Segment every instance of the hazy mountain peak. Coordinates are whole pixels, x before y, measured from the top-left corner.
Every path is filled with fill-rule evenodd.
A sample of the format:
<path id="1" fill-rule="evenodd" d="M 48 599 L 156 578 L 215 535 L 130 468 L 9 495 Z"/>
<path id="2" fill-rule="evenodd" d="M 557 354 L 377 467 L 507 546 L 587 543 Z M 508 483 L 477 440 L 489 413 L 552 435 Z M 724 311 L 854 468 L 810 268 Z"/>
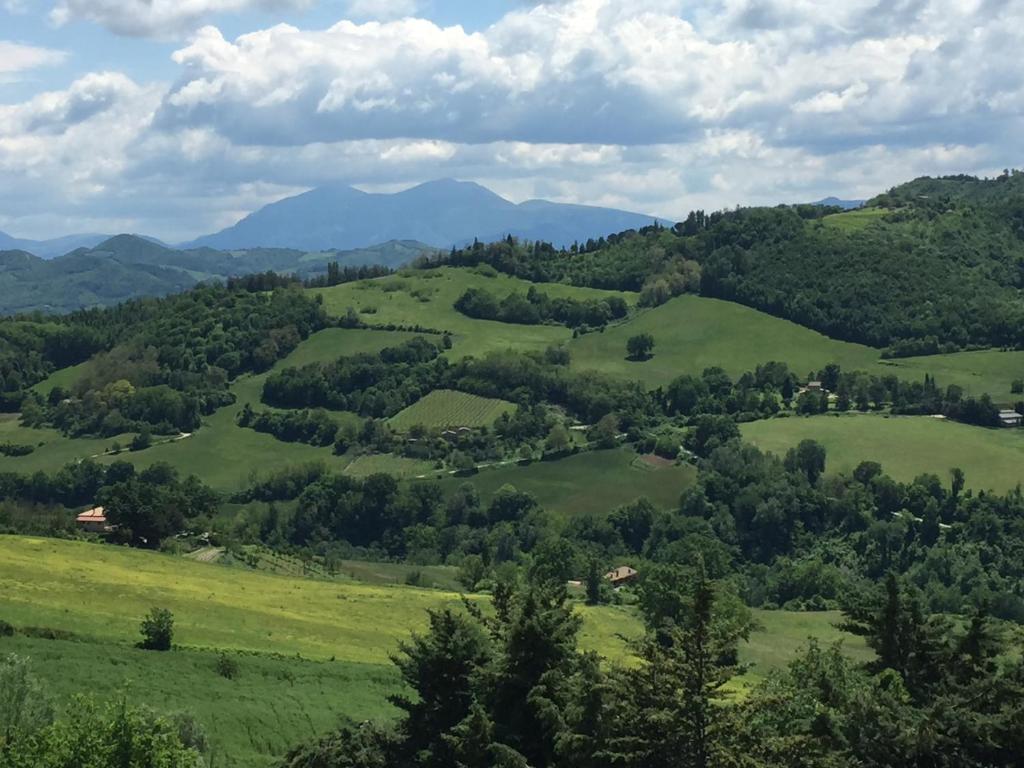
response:
<path id="1" fill-rule="evenodd" d="M 371 194 L 341 185 L 328 185 L 270 204 L 223 231 L 197 239 L 185 247 L 207 246 L 227 250 L 262 247 L 291 248 L 308 251 L 349 250 L 394 240 L 413 240 L 443 249 L 470 241 L 497 239 L 510 234 L 527 239 L 548 241 L 560 246 L 651 224 L 655 217 L 611 209 L 536 201 L 519 206 L 479 184 L 449 178 L 430 181 L 400 192 Z"/>

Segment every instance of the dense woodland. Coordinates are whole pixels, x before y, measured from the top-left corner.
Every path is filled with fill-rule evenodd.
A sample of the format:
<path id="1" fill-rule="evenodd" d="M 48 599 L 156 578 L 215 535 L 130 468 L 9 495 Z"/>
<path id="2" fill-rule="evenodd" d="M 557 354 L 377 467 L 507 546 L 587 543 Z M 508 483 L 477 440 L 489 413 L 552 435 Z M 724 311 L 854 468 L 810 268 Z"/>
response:
<path id="1" fill-rule="evenodd" d="M 61 324 L 22 323 L 22 334 L 8 338 L 10 345 L 8 384 L 10 408 L 20 408 L 23 422 L 30 426 L 52 426 L 71 436 L 87 434 L 109 436 L 145 429 L 166 433 L 190 432 L 199 426 L 201 416 L 233 401 L 227 384 L 241 373 L 265 371 L 315 331 L 324 328 L 328 322 L 322 307 L 298 289 L 280 289 L 265 295 L 210 286 L 169 298 L 134 301 L 112 309 L 84 311 L 66 317 Z M 44 398 L 26 389 L 56 368 L 90 359 L 88 368 L 69 392 L 57 387 Z M 18 375 L 18 358 L 27 351 L 31 368 Z"/>
<path id="2" fill-rule="evenodd" d="M 486 290 L 470 288 L 455 302 L 455 308 L 469 317 L 511 323 L 532 325 L 544 323 L 555 323 L 576 329 L 599 328 L 612 321 L 625 318 L 629 311 L 627 303 L 619 295 L 601 299 L 583 300 L 567 298 L 552 298 L 532 285 L 525 295 L 513 292 L 502 298 L 496 297 Z"/>

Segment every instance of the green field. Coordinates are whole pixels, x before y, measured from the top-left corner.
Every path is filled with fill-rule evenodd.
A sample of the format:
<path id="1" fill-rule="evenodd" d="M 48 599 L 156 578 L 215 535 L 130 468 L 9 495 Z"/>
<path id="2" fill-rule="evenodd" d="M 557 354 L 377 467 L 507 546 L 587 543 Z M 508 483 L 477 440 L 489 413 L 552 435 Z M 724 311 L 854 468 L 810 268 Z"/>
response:
<path id="1" fill-rule="evenodd" d="M 396 429 L 403 431 L 418 425 L 430 428 L 465 427 L 475 428 L 492 426 L 499 417 L 514 410 L 516 405 L 503 400 L 486 398 L 453 390 L 436 390 L 428 394 L 390 419 L 390 425 Z"/>
<path id="2" fill-rule="evenodd" d="M 453 304 L 469 287 L 482 288 L 503 297 L 513 291 L 525 293 L 532 284 L 506 275 L 486 276 L 473 269 L 443 268 L 429 271 L 408 270 L 398 275 L 317 290 L 324 298 L 325 308 L 334 315 L 342 317 L 350 306 L 360 312 L 363 320 L 371 325 L 392 324 L 407 326 L 417 325 L 452 332 L 455 343 L 449 357 L 479 356 L 494 349 L 542 350 L 551 345 L 567 342 L 573 333 L 565 327 L 549 325 L 517 325 L 469 318 L 456 311 Z M 543 284 L 538 288 L 553 297 L 594 298 L 620 294 L 631 303 L 635 303 L 636 295 L 556 284 Z"/>
<path id="3" fill-rule="evenodd" d="M 395 692 L 399 684 L 396 673 L 387 665 L 337 661 L 319 661 L 262 654 L 231 654 L 239 666 L 239 677 L 231 681 L 215 673 L 214 665 L 219 655 L 216 651 L 187 649 L 161 654 L 138 650 L 125 643 L 67 642 L 17 636 L 0 639 L 0 655 L 11 653 L 31 659 L 32 671 L 61 709 L 70 706 L 74 696 L 84 693 L 110 699 L 124 694 L 134 703 L 145 704 L 163 713 L 188 712 L 198 719 L 210 739 L 212 764 L 221 768 L 268 768 L 289 749 L 332 730 L 343 717 L 356 721 L 391 718 L 396 711 L 387 703 L 387 696 Z"/>
<path id="4" fill-rule="evenodd" d="M 62 702 L 78 691 L 111 698 L 129 689 L 133 700 L 166 709 L 195 712 L 218 748 L 217 764 L 223 766 L 266 765 L 286 747 L 330 728 L 342 715 L 362 720 L 390 714 L 385 695 L 397 687 L 389 656 L 408 631 L 425 626 L 425 609 L 460 605 L 457 593 L 435 590 L 298 579 L 202 563 L 183 558 L 104 545 L 22 537 L 0 537 L 0 617 L 16 626 L 47 627 L 75 632 L 79 642 L 44 640 L 24 637 L 0 638 L 0 652 L 16 652 L 33 658 L 35 671 Z M 755 665 L 748 681 L 786 662 L 810 635 L 829 641 L 840 638 L 833 613 L 801 614 L 758 611 L 755 616 L 766 631 L 756 633 L 742 651 L 744 660 Z M 582 645 L 614 661 L 627 659 L 626 639 L 638 637 L 641 625 L 630 608 L 579 608 L 584 618 Z M 174 611 L 177 649 L 165 655 L 134 650 L 140 618 L 155 604 Z M 215 648 L 237 653 L 242 675 L 234 682 L 214 674 Z M 859 638 L 846 638 L 848 650 L 862 659 L 867 653 Z"/>
<path id="5" fill-rule="evenodd" d="M 872 368 L 878 359 L 879 351 L 865 346 L 837 341 L 798 325 L 731 302 L 683 295 L 653 309 L 644 311 L 625 323 L 611 326 L 603 333 L 590 333 L 569 343 L 573 368 L 598 370 L 623 379 L 641 380 L 650 387 L 663 386 L 682 374 L 699 374 L 708 367 L 719 366 L 735 376 L 771 360 L 785 362 L 800 378 L 835 361 L 848 370 Z M 627 360 L 626 343 L 629 338 L 640 333 L 650 333 L 656 341 L 653 358 L 643 362 Z"/>
<path id="6" fill-rule="evenodd" d="M 605 515 L 618 507 L 644 496 L 661 508 L 675 508 L 683 490 L 696 481 L 696 470 L 689 465 L 655 468 L 647 464 L 628 448 L 579 453 L 561 460 L 534 462 L 526 466 L 510 465 L 485 470 L 468 477 L 452 477 L 443 481 L 446 486 L 455 487 L 468 481 L 477 488 L 485 502 L 501 487 L 509 485 L 533 495 L 546 510 L 565 517 L 579 515 Z"/>
<path id="7" fill-rule="evenodd" d="M 880 220 L 891 211 L 881 208 L 865 208 L 827 216 L 822 219 L 825 225 L 848 232 L 857 232 L 864 229 L 873 223 Z"/>
<path id="8" fill-rule="evenodd" d="M 827 472 L 850 472 L 863 460 L 878 461 L 892 477 L 906 482 L 925 472 L 938 474 L 944 483 L 948 481 L 948 470 L 957 466 L 964 471 L 968 488 L 1006 492 L 1024 481 L 1024 430 L 992 430 L 926 417 L 889 417 L 871 414 L 852 414 L 842 416 L 826 415 L 807 418 L 797 417 L 749 423 L 741 427 L 744 438 L 764 450 L 780 455 L 804 439 L 815 439 L 827 448 Z"/>
<path id="9" fill-rule="evenodd" d="M 67 438 L 55 430 L 47 428 L 42 429 L 28 428 L 20 425 L 18 414 L 0 414 L 0 443 L 10 443 L 36 446 L 32 454 L 19 457 L 0 456 L 0 471 L 27 473 L 56 470 L 65 464 L 81 458 L 95 456 L 110 450 L 115 442 L 127 447 L 134 435 L 129 434 L 108 438 Z"/>
<path id="10" fill-rule="evenodd" d="M 939 386 L 944 388 L 951 384 L 961 386 L 967 394 L 975 396 L 987 393 L 999 404 L 1009 404 L 1024 400 L 1024 394 L 1012 394 L 1011 389 L 1012 381 L 1024 378 L 1024 351 L 983 350 L 939 355 L 894 359 L 881 361 L 876 372 L 883 374 L 896 374 L 902 378 L 920 380 L 926 373 L 934 376 Z"/>
<path id="11" fill-rule="evenodd" d="M 391 474 L 401 478 L 418 478 L 436 472 L 437 468 L 433 462 L 403 457 L 390 454 L 369 454 L 355 458 L 347 467 L 344 473 L 357 478 L 364 478 L 373 474 L 384 473 Z"/>

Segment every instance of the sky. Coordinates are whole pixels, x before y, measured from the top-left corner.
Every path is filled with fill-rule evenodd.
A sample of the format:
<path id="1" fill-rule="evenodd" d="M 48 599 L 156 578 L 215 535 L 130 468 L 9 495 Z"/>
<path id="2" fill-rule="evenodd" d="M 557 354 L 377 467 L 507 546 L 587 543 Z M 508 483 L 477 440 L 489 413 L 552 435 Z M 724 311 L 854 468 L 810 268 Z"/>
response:
<path id="1" fill-rule="evenodd" d="M 517 202 L 533 198 L 617 207 L 679 220 L 690 210 L 814 200 L 830 195 L 863 199 L 916 176 L 961 173 L 992 175 L 1024 163 L 1024 0 L 706 0 L 561 0 L 539 3 L 522 0 L 0 0 L 0 231 L 37 240 L 78 232 L 137 232 L 177 242 L 224 228 L 264 204 L 327 183 L 345 183 L 370 191 L 392 191 L 441 177 L 476 181 Z"/>

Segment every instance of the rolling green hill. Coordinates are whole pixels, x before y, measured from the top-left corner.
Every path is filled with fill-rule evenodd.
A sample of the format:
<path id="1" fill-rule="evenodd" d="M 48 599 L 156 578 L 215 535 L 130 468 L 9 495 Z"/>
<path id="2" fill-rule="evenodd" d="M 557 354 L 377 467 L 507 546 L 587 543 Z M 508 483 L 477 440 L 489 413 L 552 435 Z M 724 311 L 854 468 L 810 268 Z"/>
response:
<path id="1" fill-rule="evenodd" d="M 573 366 L 581 370 L 596 370 L 629 380 L 640 380 L 650 387 L 662 385 L 683 374 L 700 374 L 705 368 L 720 366 L 734 376 L 753 369 L 759 364 L 771 361 L 786 362 L 799 376 L 818 370 L 830 362 L 838 362 L 846 369 L 868 369 L 878 360 L 878 351 L 865 346 L 836 341 L 797 325 L 733 303 L 682 295 L 655 309 L 645 310 L 627 322 L 609 327 L 604 333 L 589 333 L 569 343 Z M 654 357 L 642 362 L 627 360 L 626 341 L 639 333 L 650 333 L 655 339 Z"/>
<path id="2" fill-rule="evenodd" d="M 324 307 L 335 316 L 343 316 L 350 307 L 356 310 L 364 321 L 373 325 L 393 324 L 404 326 L 421 326 L 452 333 L 456 343 L 449 357 L 478 356 L 493 350 L 541 350 L 571 340 L 572 332 L 565 327 L 545 325 L 518 325 L 473 319 L 459 313 L 454 307 L 456 301 L 468 288 L 483 288 L 503 295 L 513 291 L 526 292 L 531 284 L 526 281 L 478 270 L 444 268 L 435 270 L 407 270 L 395 276 L 341 285 L 315 291 L 324 297 Z M 547 283 L 543 289 L 553 297 L 597 298 L 619 293 Z M 635 303 L 636 295 L 622 294 L 629 303 Z"/>

